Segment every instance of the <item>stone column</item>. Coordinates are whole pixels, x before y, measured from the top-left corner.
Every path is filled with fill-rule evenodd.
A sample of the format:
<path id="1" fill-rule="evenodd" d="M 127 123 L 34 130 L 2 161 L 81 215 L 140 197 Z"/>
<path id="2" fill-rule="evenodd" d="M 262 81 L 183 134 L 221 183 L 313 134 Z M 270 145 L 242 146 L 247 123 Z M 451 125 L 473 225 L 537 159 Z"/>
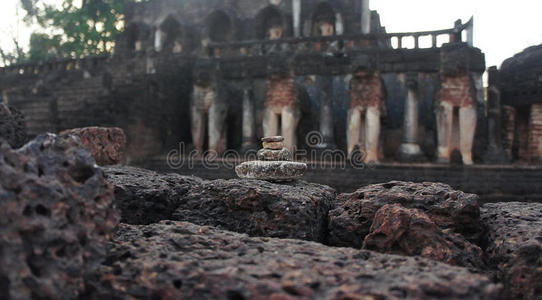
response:
<path id="1" fill-rule="evenodd" d="M 501 98 L 500 90 L 498 88 L 498 71 L 496 67 L 491 67 L 488 71 L 488 87 L 487 91 L 488 99 L 487 103 L 488 111 L 487 109 L 488 135 L 488 144 L 486 152 L 483 159 L 485 163 L 492 164 L 507 163 L 509 160 L 506 153 L 503 148 L 502 137 L 502 123 L 500 98 Z"/>
<path id="2" fill-rule="evenodd" d="M 321 81 L 320 112 L 320 122 L 319 126 L 322 137 L 322 142 L 316 147 L 319 149 L 335 149 L 336 147 L 334 140 L 333 112 L 332 104 L 333 98 L 333 76 L 322 76 Z"/>
<path id="3" fill-rule="evenodd" d="M 503 128 L 502 132 L 503 138 L 503 146 L 508 158 L 509 157 L 512 161 L 514 159 L 513 155 L 513 151 L 514 141 L 516 138 L 516 110 L 511 106 L 504 105 L 502 108 L 503 114 L 502 118 L 503 122 L 502 124 Z"/>
<path id="4" fill-rule="evenodd" d="M 467 31 L 467 44 L 472 47 L 474 46 L 474 32 L 473 34 L 474 28 L 474 21 L 472 17 L 470 21 L 470 26 L 466 29 Z"/>
<path id="5" fill-rule="evenodd" d="M 403 141 L 399 148 L 398 157 L 400 161 L 406 162 L 421 161 L 425 159 L 425 157 L 417 141 L 418 137 L 418 77 L 418 73 L 408 73 L 406 77 L 407 97 L 406 97 L 404 117 L 403 132 Z"/>
<path id="6" fill-rule="evenodd" d="M 361 33 L 364 34 L 368 34 L 370 33 L 371 21 L 371 13 L 369 5 L 369 0 L 361 0 Z"/>
<path id="7" fill-rule="evenodd" d="M 292 2 L 293 8 L 292 6 L 293 12 L 293 18 L 294 36 L 296 37 L 300 37 L 301 35 L 300 21 L 301 19 L 301 0 L 293 0 Z"/>
<path id="8" fill-rule="evenodd" d="M 529 145 L 528 154 L 530 162 L 542 162 L 542 104 L 532 104 L 530 113 L 529 122 Z"/>
<path id="9" fill-rule="evenodd" d="M 258 145 L 257 146 L 256 139 L 255 128 L 256 126 L 255 117 L 254 103 L 251 90 L 245 87 L 243 98 L 243 108 L 242 117 L 243 115 L 242 124 L 242 153 L 250 150 L 257 149 Z"/>

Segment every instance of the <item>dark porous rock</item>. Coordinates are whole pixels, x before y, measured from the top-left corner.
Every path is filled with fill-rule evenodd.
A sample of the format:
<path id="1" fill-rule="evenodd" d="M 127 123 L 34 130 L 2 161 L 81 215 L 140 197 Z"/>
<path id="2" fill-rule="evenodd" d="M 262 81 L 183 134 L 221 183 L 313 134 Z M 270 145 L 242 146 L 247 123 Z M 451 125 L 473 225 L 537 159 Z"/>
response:
<path id="1" fill-rule="evenodd" d="M 70 134 L 79 137 L 82 143 L 92 155 L 99 165 L 113 165 L 121 163 L 124 158 L 124 154 L 126 146 L 126 136 L 123 130 L 119 128 L 89 127 L 85 128 L 79 128 L 67 130 L 60 133 L 61 135 Z"/>
<path id="2" fill-rule="evenodd" d="M 176 174 L 162 174 L 147 170 L 125 166 L 103 167 L 107 180 L 114 185 L 116 207 L 121 212 L 121 222 L 132 224 L 148 224 L 164 220 L 171 220 L 174 212 L 185 201 L 184 198 L 193 187 L 201 185 L 203 181 L 197 177 L 187 176 L 183 176 Z"/>
<path id="3" fill-rule="evenodd" d="M 146 225 L 121 225 L 111 246 L 108 259 L 94 278 L 91 299 L 404 299 L 498 299 L 501 287 L 481 275 L 472 273 L 465 269 L 417 257 L 404 257 L 348 248 L 335 248 L 312 242 L 269 238 L 250 238 L 245 235 L 182 222 L 165 221 L 158 224 Z"/>
<path id="4" fill-rule="evenodd" d="M 115 187 L 115 202 L 122 215 L 122 222 L 132 224 L 149 224 L 164 220 L 186 221 L 201 225 L 217 226 L 224 229 L 249 234 L 255 236 L 265 236 L 324 241 L 326 236 L 327 213 L 330 205 L 337 193 L 330 187 L 301 181 L 285 184 L 276 184 L 264 181 L 252 180 L 224 180 L 206 181 L 195 177 L 183 176 L 176 174 L 160 174 L 152 171 L 123 166 L 103 168 L 107 178 Z"/>
<path id="5" fill-rule="evenodd" d="M 299 181 L 287 184 L 278 184 L 256 180 L 217 180 L 205 182 L 200 186 L 193 189 L 186 195 L 173 215 L 174 220 L 191 222 L 200 225 L 216 226 L 222 229 L 249 234 L 255 236 L 290 238 L 324 242 L 326 238 L 327 214 L 330 204 L 336 196 L 335 190 L 327 186 Z"/>
<path id="6" fill-rule="evenodd" d="M 24 145 L 27 141 L 27 136 L 24 115 L 13 107 L 8 107 L 6 104 L 0 103 L 0 140 L 3 139 L 7 141 L 10 146 L 14 148 L 18 148 Z"/>
<path id="7" fill-rule="evenodd" d="M 475 270 L 485 269 L 482 250 L 477 246 L 470 243 L 458 234 L 446 232 L 440 229 L 427 215 L 418 209 L 411 209 L 405 208 L 398 204 L 384 206 L 377 211 L 370 232 L 365 238 L 363 245 L 363 249 L 374 250 L 379 252 L 402 255 L 415 256 L 419 256 L 443 262 L 453 265 L 463 266 Z"/>
<path id="8" fill-rule="evenodd" d="M 54 135 L 41 135 L 18 150 L 13 150 L 4 142 L 0 147 L 0 299 L 76 299 L 85 288 L 84 277 L 100 265 L 105 256 L 106 242 L 119 220 L 113 206 L 113 188 L 105 181 L 102 171 L 98 169 L 93 158 L 73 136 L 58 137 Z"/>
<path id="9" fill-rule="evenodd" d="M 355 193 L 342 194 L 337 197 L 334 207 L 329 214 L 329 241 L 332 246 L 348 246 L 361 248 L 365 236 L 369 233 L 376 212 L 384 205 L 397 203 L 406 208 L 416 208 L 424 212 L 440 229 L 449 229 L 456 233 L 461 234 L 470 241 L 477 241 L 480 234 L 478 195 L 469 194 L 453 189 L 448 185 L 440 183 L 415 183 L 394 181 L 388 183 L 371 185 L 358 189 Z"/>
<path id="10" fill-rule="evenodd" d="M 484 236 L 488 239 L 484 243 L 486 254 L 491 264 L 498 268 L 500 277 L 505 287 L 507 298 L 512 299 L 542 299 L 542 204 L 534 203 L 507 202 L 486 204 L 481 209 L 481 220 L 487 232 Z"/>

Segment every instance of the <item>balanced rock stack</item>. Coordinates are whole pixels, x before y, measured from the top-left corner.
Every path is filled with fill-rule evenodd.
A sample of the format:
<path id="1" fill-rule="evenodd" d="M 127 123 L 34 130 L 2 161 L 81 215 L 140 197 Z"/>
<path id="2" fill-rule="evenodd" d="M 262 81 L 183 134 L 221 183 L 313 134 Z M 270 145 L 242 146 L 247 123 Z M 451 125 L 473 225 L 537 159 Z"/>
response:
<path id="1" fill-rule="evenodd" d="M 240 178 L 265 180 L 273 182 L 283 182 L 292 181 L 303 176 L 307 168 L 306 163 L 293 162 L 291 153 L 283 144 L 284 138 L 280 136 L 276 136 L 274 137 L 270 137 L 262 138 L 263 149 L 258 151 L 257 156 L 258 160 L 255 161 L 245 162 L 237 166 L 235 170 L 237 174 Z"/>

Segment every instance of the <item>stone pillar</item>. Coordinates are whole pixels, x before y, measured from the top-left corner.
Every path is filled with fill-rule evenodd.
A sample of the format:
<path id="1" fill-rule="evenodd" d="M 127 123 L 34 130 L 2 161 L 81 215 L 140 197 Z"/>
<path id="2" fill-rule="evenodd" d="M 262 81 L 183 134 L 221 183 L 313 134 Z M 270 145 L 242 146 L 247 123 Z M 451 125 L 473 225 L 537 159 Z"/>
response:
<path id="1" fill-rule="evenodd" d="M 470 26 L 466 29 L 467 31 L 467 44 L 472 47 L 474 46 L 474 41 L 473 39 L 474 35 L 473 30 L 474 32 L 474 22 L 472 17 L 470 21 Z"/>
<path id="2" fill-rule="evenodd" d="M 294 36 L 296 37 L 300 37 L 301 35 L 301 29 L 300 25 L 301 15 L 301 0 L 293 0 L 292 2 L 293 8 L 292 6 L 293 12 L 293 16 Z"/>
<path id="3" fill-rule="evenodd" d="M 159 28 L 155 33 L 154 45 L 155 51 L 160 52 L 162 49 L 163 44 L 164 40 L 164 34 Z"/>
<path id="4" fill-rule="evenodd" d="M 242 153 L 250 150 L 257 149 L 256 137 L 255 130 L 256 125 L 255 118 L 254 102 L 252 96 L 252 90 L 248 89 L 244 89 L 243 102 L 243 108 L 242 131 Z"/>
<path id="5" fill-rule="evenodd" d="M 371 13 L 369 5 L 369 0 L 361 0 L 361 33 L 364 34 L 368 34 L 370 33 L 371 21 Z"/>
<path id="6" fill-rule="evenodd" d="M 516 131 L 516 110 L 511 106 L 506 105 L 502 107 L 503 113 L 503 125 L 502 123 L 503 128 L 502 132 L 504 149 L 508 157 L 513 160 L 514 159 L 513 154 L 514 141 L 516 137 L 515 133 Z"/>
<path id="7" fill-rule="evenodd" d="M 487 103 L 488 141 L 487 150 L 483 158 L 485 163 L 494 164 L 505 163 L 510 162 L 504 150 L 501 136 L 502 134 L 501 116 L 500 91 L 498 88 L 498 71 L 496 67 L 491 67 L 488 71 L 488 81 L 489 85 L 487 91 L 488 99 Z"/>
<path id="8" fill-rule="evenodd" d="M 542 162 L 542 104 L 532 104 L 531 107 L 529 119 L 529 145 L 528 154 L 530 162 Z"/>
<path id="9" fill-rule="evenodd" d="M 403 141 L 399 148 L 398 157 L 400 161 L 408 162 L 417 161 L 421 161 L 425 159 L 424 155 L 417 141 L 418 135 L 418 98 L 417 73 L 409 73 L 406 77 L 407 97 L 406 97 L 404 117 L 403 132 Z"/>
<path id="10" fill-rule="evenodd" d="M 329 76 L 324 76 L 320 78 L 321 87 L 320 85 L 320 120 L 319 126 L 320 132 L 322 136 L 322 142 L 315 147 L 323 150 L 326 149 L 335 149 L 336 147 L 334 140 L 333 112 L 332 104 L 333 98 L 333 77 Z"/>

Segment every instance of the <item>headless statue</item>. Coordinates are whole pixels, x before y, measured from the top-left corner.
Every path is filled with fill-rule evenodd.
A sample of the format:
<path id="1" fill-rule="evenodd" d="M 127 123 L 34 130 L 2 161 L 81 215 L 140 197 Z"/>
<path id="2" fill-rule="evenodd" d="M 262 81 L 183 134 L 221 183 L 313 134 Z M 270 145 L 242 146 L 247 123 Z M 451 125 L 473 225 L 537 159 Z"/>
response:
<path id="1" fill-rule="evenodd" d="M 437 156 L 439 162 L 446 163 L 450 161 L 450 155 L 453 150 L 452 143 L 453 131 L 454 109 L 458 107 L 459 115 L 459 128 L 458 132 L 459 136 L 459 149 L 461 153 L 464 165 L 473 165 L 472 154 L 472 149 L 477 120 L 477 116 L 474 98 L 474 87 L 467 71 L 463 70 L 454 74 L 452 74 L 441 71 L 440 76 L 440 88 L 437 92 L 435 110 L 437 122 L 438 150 Z"/>
<path id="2" fill-rule="evenodd" d="M 364 159 L 365 162 L 378 162 L 379 141 L 381 128 L 380 121 L 383 106 L 384 94 L 383 87 L 379 72 L 372 72 L 366 69 L 362 69 L 353 74 L 350 84 L 350 102 L 347 119 L 347 138 L 348 156 L 350 159 L 357 145 L 366 152 Z"/>
<path id="3" fill-rule="evenodd" d="M 274 25 L 270 27 L 267 33 L 267 39 L 272 40 L 278 40 L 282 38 L 283 32 L 282 26 L 278 25 Z"/>
<path id="4" fill-rule="evenodd" d="M 319 29 L 320 36 L 328 37 L 334 35 L 334 26 L 328 22 L 321 22 L 318 27 Z"/>
<path id="5" fill-rule="evenodd" d="M 263 129 L 265 137 L 280 135 L 284 137 L 284 146 L 293 153 L 296 148 L 296 131 L 300 116 L 300 112 L 296 87 L 294 78 L 287 74 L 272 74 L 267 81 L 267 92 L 264 104 Z"/>
<path id="6" fill-rule="evenodd" d="M 226 147 L 226 126 L 225 121 L 228 110 L 227 100 L 220 93 L 216 79 L 214 79 L 209 70 L 203 69 L 196 72 L 196 78 L 194 83 L 191 101 L 191 130 L 194 146 L 198 154 L 202 155 L 205 138 L 205 130 L 207 125 L 208 137 L 208 150 L 217 154 L 222 154 Z"/>

